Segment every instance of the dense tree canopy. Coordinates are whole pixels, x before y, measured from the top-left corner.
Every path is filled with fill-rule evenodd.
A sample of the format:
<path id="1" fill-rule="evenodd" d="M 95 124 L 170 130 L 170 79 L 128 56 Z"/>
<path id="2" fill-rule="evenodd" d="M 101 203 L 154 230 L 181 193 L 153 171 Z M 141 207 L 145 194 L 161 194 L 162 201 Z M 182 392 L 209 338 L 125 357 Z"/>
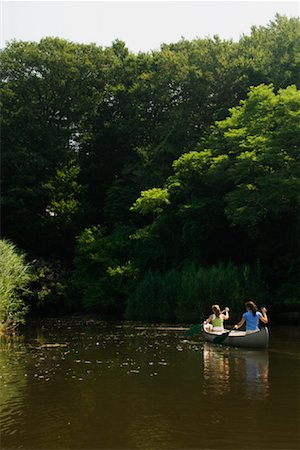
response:
<path id="1" fill-rule="evenodd" d="M 1 52 L 2 233 L 33 257 L 51 261 L 51 267 L 61 267 L 59 261 L 70 271 L 69 285 L 74 287 L 72 307 L 92 309 L 135 317 L 145 317 L 146 306 L 137 305 L 142 292 L 147 292 L 150 304 L 162 313 L 149 315 L 153 318 L 188 318 L 188 307 L 201 313 L 196 296 L 214 299 L 226 291 L 198 291 L 202 282 L 215 287 L 217 278 L 232 280 L 235 273 L 240 281 L 236 288 L 228 281 L 235 296 L 259 293 L 294 304 L 297 298 L 299 267 L 300 194 L 299 151 L 300 26 L 298 19 L 278 16 L 267 27 L 253 27 L 249 36 L 242 36 L 237 43 L 215 37 L 162 45 L 159 51 L 134 55 L 118 39 L 108 48 L 73 43 L 56 38 L 46 38 L 38 42 L 11 42 Z M 193 276 L 199 281 L 186 304 L 183 293 Z M 159 298 L 158 292 L 162 293 L 160 306 L 149 298 Z M 253 277 L 261 284 L 254 288 Z"/>

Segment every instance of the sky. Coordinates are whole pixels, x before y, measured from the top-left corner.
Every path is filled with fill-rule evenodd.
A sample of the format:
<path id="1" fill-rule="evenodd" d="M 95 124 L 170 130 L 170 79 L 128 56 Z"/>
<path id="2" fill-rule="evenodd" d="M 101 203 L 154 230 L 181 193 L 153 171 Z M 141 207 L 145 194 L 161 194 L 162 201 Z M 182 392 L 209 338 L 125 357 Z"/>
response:
<path id="1" fill-rule="evenodd" d="M 283 14 L 289 17 L 299 17 L 300 11 L 300 1 L 266 1 L 262 0 L 252 1 L 222 1 L 218 0 L 202 1 L 159 1 L 155 0 L 147 1 L 140 0 L 136 1 L 115 0 L 105 1 L 63 1 L 53 0 L 27 1 L 1 0 L 1 27 L 0 44 L 2 48 L 12 39 L 31 41 L 38 41 L 42 38 L 47 36 L 64 38 L 74 42 L 83 43 L 93 43 L 105 47 L 110 46 L 115 39 L 122 39 L 130 50 L 136 53 L 140 51 L 145 52 L 158 49 L 162 43 L 170 43 L 179 41 L 183 37 L 189 40 L 217 35 L 224 39 L 238 40 L 242 34 L 249 34 L 252 26 L 266 25 L 274 18 L 276 13 Z"/>

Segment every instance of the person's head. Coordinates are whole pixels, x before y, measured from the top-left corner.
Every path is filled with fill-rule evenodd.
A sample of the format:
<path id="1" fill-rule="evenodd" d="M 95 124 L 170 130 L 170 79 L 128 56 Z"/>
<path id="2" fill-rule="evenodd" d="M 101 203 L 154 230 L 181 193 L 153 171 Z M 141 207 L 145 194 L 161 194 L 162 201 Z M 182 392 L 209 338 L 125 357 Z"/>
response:
<path id="1" fill-rule="evenodd" d="M 255 316 L 258 309 L 256 305 L 253 301 L 254 300 L 249 299 L 245 304 L 247 311 L 252 311 L 252 314 Z"/>
<path id="2" fill-rule="evenodd" d="M 212 310 L 214 314 L 215 314 L 218 318 L 221 313 L 220 306 L 216 304 L 214 305 L 212 305 Z"/>

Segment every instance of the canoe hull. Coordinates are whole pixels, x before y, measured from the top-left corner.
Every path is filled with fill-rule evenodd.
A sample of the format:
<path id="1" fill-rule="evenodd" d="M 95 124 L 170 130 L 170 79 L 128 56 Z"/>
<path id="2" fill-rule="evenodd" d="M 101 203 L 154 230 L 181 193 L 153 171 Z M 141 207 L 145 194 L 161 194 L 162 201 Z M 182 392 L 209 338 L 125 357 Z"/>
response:
<path id="1" fill-rule="evenodd" d="M 233 330 L 222 342 L 216 342 L 226 346 L 234 347 L 255 348 L 267 348 L 269 344 L 269 333 L 267 327 L 262 327 L 259 331 L 252 333 L 247 334 L 243 332 Z M 203 335 L 205 340 L 209 342 L 214 343 L 215 338 L 222 335 L 222 333 L 218 333 L 218 334 L 206 331 L 204 326 L 203 328 Z M 230 330 L 225 330 L 223 331 L 227 332 Z"/>

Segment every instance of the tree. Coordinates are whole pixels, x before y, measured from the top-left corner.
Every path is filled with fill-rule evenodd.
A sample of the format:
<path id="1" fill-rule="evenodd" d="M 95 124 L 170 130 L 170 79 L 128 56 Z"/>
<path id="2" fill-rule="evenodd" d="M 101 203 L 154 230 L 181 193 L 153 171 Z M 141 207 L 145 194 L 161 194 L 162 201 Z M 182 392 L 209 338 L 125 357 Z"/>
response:
<path id="1" fill-rule="evenodd" d="M 199 150 L 186 153 L 173 163 L 174 174 L 167 179 L 163 189 L 151 189 L 143 193 L 132 208 L 141 213 L 151 213 L 147 226 L 137 234 L 145 241 L 156 238 L 156 248 L 164 249 L 160 253 L 167 253 L 169 265 L 174 264 L 174 249 L 167 247 L 168 239 L 159 239 L 167 231 L 175 237 L 172 244 L 176 246 L 182 259 L 197 260 L 205 264 L 216 263 L 225 259 L 254 264 L 260 260 L 264 273 L 274 289 L 290 279 L 295 279 L 299 268 L 299 230 L 300 130 L 299 126 L 300 94 L 294 85 L 275 93 L 272 86 L 260 85 L 251 89 L 246 100 L 242 101 L 240 105 L 230 110 L 230 117 L 216 123 L 210 136 L 199 144 Z M 166 231 L 165 227 L 173 222 L 177 224 Z M 160 201 L 158 209 L 157 204 L 159 198 L 166 198 L 168 202 Z"/>
<path id="2" fill-rule="evenodd" d="M 49 196 L 43 185 L 53 178 L 57 170 L 64 166 L 68 161 L 75 158 L 81 141 L 87 133 L 86 121 L 88 115 L 92 116 L 102 96 L 105 79 L 106 56 L 103 50 L 92 45 L 88 46 L 76 44 L 59 39 L 45 38 L 38 43 L 22 42 L 13 42 L 1 51 L 1 65 L 2 161 L 3 165 L 2 188 L 2 227 L 3 233 L 33 253 L 47 253 L 52 252 L 42 232 L 49 202 Z"/>

